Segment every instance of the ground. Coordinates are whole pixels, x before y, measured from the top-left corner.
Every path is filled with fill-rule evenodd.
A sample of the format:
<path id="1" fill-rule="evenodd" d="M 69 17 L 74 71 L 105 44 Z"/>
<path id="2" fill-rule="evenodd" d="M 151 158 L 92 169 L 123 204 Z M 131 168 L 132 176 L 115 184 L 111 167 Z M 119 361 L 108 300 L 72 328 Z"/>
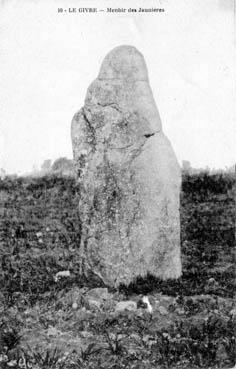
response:
<path id="1" fill-rule="evenodd" d="M 181 239 L 183 275 L 178 281 L 161 281 L 149 275 L 145 278 L 139 278 L 128 286 L 122 286 L 117 290 L 112 290 L 103 285 L 92 275 L 86 277 L 79 274 L 79 258 L 78 253 L 81 226 L 78 209 L 79 188 L 73 178 L 50 176 L 39 178 L 6 178 L 0 182 L 0 200 L 2 204 L 0 214 L 0 368 L 43 368 L 48 369 L 107 368 L 232 368 L 235 364 L 235 334 L 236 312 L 234 302 L 235 198 L 234 179 L 232 175 L 203 173 L 196 175 L 183 175 L 181 198 Z M 152 311 L 142 301 L 143 296 L 148 296 Z M 67 271 L 64 276 L 55 277 L 59 271 Z"/>

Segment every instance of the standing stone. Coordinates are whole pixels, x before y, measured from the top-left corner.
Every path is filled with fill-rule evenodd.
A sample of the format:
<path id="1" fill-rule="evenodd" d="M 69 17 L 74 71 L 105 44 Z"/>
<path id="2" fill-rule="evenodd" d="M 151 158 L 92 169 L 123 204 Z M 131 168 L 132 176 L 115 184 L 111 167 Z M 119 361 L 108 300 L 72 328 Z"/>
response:
<path id="1" fill-rule="evenodd" d="M 121 46 L 114 49 L 105 57 L 98 76 L 88 89 L 84 105 L 74 117 L 72 123 L 72 137 L 73 151 L 78 180 L 81 186 L 81 196 L 79 208 L 82 225 L 82 232 L 80 248 L 83 272 L 91 270 L 110 286 L 117 286 L 121 283 L 127 284 L 139 275 L 144 276 L 149 273 L 162 279 L 177 278 L 181 275 L 180 242 L 179 199 L 181 178 L 179 166 L 170 143 L 162 131 L 161 120 L 150 88 L 147 69 L 143 56 L 137 49 L 131 46 Z"/>

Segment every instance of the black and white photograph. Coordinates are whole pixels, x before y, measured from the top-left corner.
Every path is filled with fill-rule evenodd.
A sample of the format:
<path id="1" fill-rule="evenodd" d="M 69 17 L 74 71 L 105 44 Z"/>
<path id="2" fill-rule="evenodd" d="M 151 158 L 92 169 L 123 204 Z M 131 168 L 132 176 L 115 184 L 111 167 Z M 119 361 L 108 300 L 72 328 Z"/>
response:
<path id="1" fill-rule="evenodd" d="M 236 0 L 0 0 L 0 355 L 0 369 L 236 369 L 236 316 L 235 293 L 236 207 Z"/>

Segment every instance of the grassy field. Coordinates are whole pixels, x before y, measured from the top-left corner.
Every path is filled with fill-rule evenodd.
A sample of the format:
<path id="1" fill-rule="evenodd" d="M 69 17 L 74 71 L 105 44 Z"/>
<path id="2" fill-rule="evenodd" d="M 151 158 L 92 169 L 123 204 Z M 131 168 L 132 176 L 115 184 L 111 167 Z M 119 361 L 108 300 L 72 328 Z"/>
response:
<path id="1" fill-rule="evenodd" d="M 183 175 L 181 198 L 181 238 L 183 274 L 179 280 L 164 282 L 153 277 L 139 278 L 128 286 L 122 286 L 116 291 L 100 285 L 93 274 L 86 278 L 79 274 L 79 250 L 81 225 L 78 211 L 79 189 L 73 178 L 50 176 L 39 178 L 5 178 L 0 183 L 0 368 L 43 368 L 48 369 L 107 368 L 232 368 L 235 364 L 235 335 L 236 309 L 233 301 L 235 286 L 235 187 L 233 175 L 227 174 L 210 175 L 205 173 L 196 175 Z M 119 312 L 116 307 L 122 301 L 138 303 L 136 308 Z M 143 295 L 147 295 L 153 308 L 152 315 L 139 302 Z M 62 270 L 70 271 L 70 276 L 56 280 L 55 275 Z"/>

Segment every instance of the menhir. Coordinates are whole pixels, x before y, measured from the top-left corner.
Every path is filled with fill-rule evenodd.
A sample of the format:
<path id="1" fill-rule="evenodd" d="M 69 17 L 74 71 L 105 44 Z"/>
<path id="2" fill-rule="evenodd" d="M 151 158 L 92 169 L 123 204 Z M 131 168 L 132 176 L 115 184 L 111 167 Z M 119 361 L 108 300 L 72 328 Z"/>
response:
<path id="1" fill-rule="evenodd" d="M 146 64 L 142 55 L 137 49 L 131 46 L 121 46 L 114 49 L 105 57 L 98 76 L 88 89 L 84 105 L 74 117 L 72 123 L 72 141 L 75 165 L 81 189 L 79 208 L 82 225 L 82 230 L 80 248 L 82 268 L 84 273 L 91 271 L 101 278 L 104 283 L 111 286 L 117 286 L 121 283 L 128 284 L 138 276 L 144 276 L 148 273 L 163 279 L 178 278 L 181 274 L 179 197 L 181 180 L 180 169 L 170 143 L 163 133 L 160 117 L 150 88 Z"/>

